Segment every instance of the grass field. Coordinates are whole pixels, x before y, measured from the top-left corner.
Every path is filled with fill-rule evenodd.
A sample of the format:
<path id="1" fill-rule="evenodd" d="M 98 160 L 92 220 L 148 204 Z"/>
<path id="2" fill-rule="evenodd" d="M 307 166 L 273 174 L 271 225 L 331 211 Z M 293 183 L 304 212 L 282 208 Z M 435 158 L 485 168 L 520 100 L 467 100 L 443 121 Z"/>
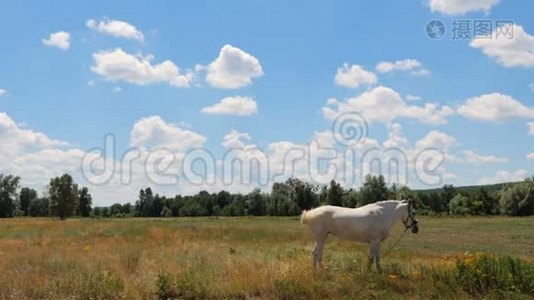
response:
<path id="1" fill-rule="evenodd" d="M 398 245 L 382 261 L 384 272 L 369 271 L 365 268 L 367 245 L 343 241 L 330 237 L 325 248 L 325 269 L 314 271 L 311 267 L 311 251 L 314 243 L 307 227 L 300 225 L 298 218 L 256 218 L 105 219 L 72 219 L 66 220 L 13 218 L 0 220 L 0 299 L 45 298 L 54 299 L 61 298 L 104 299 L 115 298 L 148 299 L 160 297 L 201 298 L 386 298 L 423 297 L 466 298 L 472 296 L 453 274 L 457 261 L 471 261 L 477 252 L 500 255 L 508 255 L 528 261 L 527 266 L 534 262 L 534 218 L 481 217 L 459 218 L 420 218 L 420 232 L 416 235 L 406 232 Z M 404 231 L 402 225 L 398 224 L 382 248 L 384 253 Z M 534 296 L 513 286 L 504 297 L 528 297 Z M 499 298 L 504 295 L 490 291 L 486 296 Z"/>

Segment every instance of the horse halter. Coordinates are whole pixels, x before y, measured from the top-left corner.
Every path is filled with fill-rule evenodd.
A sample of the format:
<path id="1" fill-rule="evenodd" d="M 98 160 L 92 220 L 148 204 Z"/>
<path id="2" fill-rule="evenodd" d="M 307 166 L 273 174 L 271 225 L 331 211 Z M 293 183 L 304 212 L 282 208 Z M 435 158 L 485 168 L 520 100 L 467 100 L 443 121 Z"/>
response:
<path id="1" fill-rule="evenodd" d="M 407 220 L 403 220 L 403 223 L 405 227 L 405 231 L 417 225 L 418 221 L 414 219 L 413 215 L 412 214 L 412 206 L 410 202 L 408 205 L 408 215 L 406 219 Z M 409 219 L 411 222 L 411 223 L 408 227 L 407 223 Z"/>

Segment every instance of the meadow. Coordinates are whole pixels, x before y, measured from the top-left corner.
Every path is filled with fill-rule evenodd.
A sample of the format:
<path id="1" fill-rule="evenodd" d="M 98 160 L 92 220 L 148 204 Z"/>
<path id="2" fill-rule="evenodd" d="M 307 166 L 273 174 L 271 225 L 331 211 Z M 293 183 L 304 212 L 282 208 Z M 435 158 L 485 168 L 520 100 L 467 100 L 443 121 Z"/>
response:
<path id="1" fill-rule="evenodd" d="M 311 266 L 312 237 L 307 227 L 301 225 L 298 217 L 248 217 L 222 218 L 179 218 L 69 219 L 65 221 L 45 218 L 13 218 L 0 220 L 0 299 L 111 299 L 204 298 L 332 299 L 337 298 L 465 298 L 476 297 L 503 298 L 530 298 L 534 296 L 534 217 L 517 218 L 507 217 L 421 217 L 419 234 L 403 233 L 403 225 L 397 224 L 389 237 L 383 244 L 382 273 L 366 270 L 367 245 L 329 238 L 324 253 L 325 269 L 313 270 Z M 401 234 L 403 238 L 392 250 L 388 251 Z"/>

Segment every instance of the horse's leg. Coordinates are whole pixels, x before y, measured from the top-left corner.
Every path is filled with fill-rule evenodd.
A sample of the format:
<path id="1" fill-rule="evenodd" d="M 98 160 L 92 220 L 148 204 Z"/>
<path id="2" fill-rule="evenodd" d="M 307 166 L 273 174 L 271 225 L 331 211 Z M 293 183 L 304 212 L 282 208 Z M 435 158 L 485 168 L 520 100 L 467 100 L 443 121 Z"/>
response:
<path id="1" fill-rule="evenodd" d="M 316 248 L 317 250 L 317 259 L 320 267 L 323 268 L 322 258 L 322 254 L 324 245 L 326 239 L 326 235 L 325 234 L 324 238 L 319 239 L 317 242 Z"/>
<path id="2" fill-rule="evenodd" d="M 369 249 L 368 260 L 367 269 L 370 270 L 374 259 L 374 253 L 372 244 L 371 243 Z"/>
<path id="3" fill-rule="evenodd" d="M 380 259 L 380 248 L 381 244 L 379 241 L 375 249 L 375 258 L 376 268 L 378 272 L 381 272 Z"/>
<path id="4" fill-rule="evenodd" d="M 377 268 L 378 271 L 379 269 L 379 259 L 378 254 L 380 246 L 380 241 L 371 241 L 370 244 L 367 269 L 368 268 L 370 271 L 373 261 L 375 261 Z"/>

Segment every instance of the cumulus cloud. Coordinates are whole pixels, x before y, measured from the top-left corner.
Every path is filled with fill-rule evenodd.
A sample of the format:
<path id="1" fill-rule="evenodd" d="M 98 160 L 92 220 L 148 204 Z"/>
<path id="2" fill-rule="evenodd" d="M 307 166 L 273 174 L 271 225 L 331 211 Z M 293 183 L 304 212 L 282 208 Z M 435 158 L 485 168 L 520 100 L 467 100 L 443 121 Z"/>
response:
<path id="1" fill-rule="evenodd" d="M 488 163 L 504 163 L 508 161 L 508 159 L 491 155 L 483 155 L 479 154 L 472 150 L 465 150 L 464 153 L 465 161 L 468 163 L 474 164 L 476 165 Z"/>
<path id="2" fill-rule="evenodd" d="M 534 118 L 534 108 L 530 108 L 508 95 L 497 93 L 491 93 L 467 99 L 457 110 L 460 115 L 472 119 L 484 121 L 504 121 L 522 118 Z"/>
<path id="3" fill-rule="evenodd" d="M 193 73 L 182 74 L 177 66 L 171 60 L 166 60 L 158 64 L 152 64 L 153 56 L 133 55 L 126 52 L 119 48 L 113 50 L 101 51 L 93 54 L 94 65 L 90 68 L 93 72 L 101 76 L 106 80 L 113 81 L 123 81 L 135 84 L 142 85 L 157 83 L 167 83 L 174 86 L 183 87 L 189 86 L 192 82 L 194 77 Z"/>
<path id="4" fill-rule="evenodd" d="M 58 48 L 62 50 L 68 50 L 70 47 L 70 33 L 64 31 L 60 31 L 55 33 L 50 34 L 48 38 L 44 39 L 42 39 L 42 43 L 47 46 L 57 47 Z"/>
<path id="5" fill-rule="evenodd" d="M 530 152 L 532 153 L 528 153 L 526 156 L 527 160 L 534 160 L 534 152 Z"/>
<path id="6" fill-rule="evenodd" d="M 450 15 L 463 14 L 470 12 L 475 12 L 477 11 L 490 12 L 488 11 L 501 0 L 436 0 L 428 0 L 428 4 L 432 12 L 437 12 Z"/>
<path id="7" fill-rule="evenodd" d="M 83 186 L 88 186 L 93 197 L 95 205 L 104 205 L 108 206 L 117 201 L 125 202 L 134 200 L 138 190 L 152 184 L 158 184 L 158 192 L 170 195 L 179 191 L 184 194 L 198 192 L 197 187 L 186 184 L 180 184 L 173 182 L 169 187 L 162 183 L 159 173 L 164 172 L 175 177 L 180 175 L 179 165 L 186 151 L 191 147 L 200 147 L 205 140 L 202 136 L 189 130 L 184 130 L 173 124 L 164 122 L 160 117 L 155 116 L 142 119 L 137 122 L 132 129 L 130 144 L 136 148 L 130 149 L 125 153 L 109 153 L 106 149 L 113 152 L 115 139 L 111 137 L 110 144 L 98 145 L 90 150 L 79 149 L 67 142 L 51 138 L 44 133 L 25 128 L 18 124 L 5 113 L 0 114 L 0 173 L 9 174 L 15 174 L 21 176 L 21 184 L 35 188 L 41 193 L 45 190 L 50 178 L 67 173 L 71 174 L 77 183 Z M 174 159 L 172 166 L 161 169 L 160 161 Z M 95 185 L 95 178 L 112 175 L 107 181 L 96 180 L 104 183 Z M 90 164 L 83 172 L 86 159 Z M 158 152 L 161 147 L 166 147 L 166 151 Z M 95 169 L 97 172 L 87 172 L 88 169 Z M 99 170 L 105 171 L 102 175 Z"/>
<path id="8" fill-rule="evenodd" d="M 376 67 L 377 72 L 382 73 L 388 73 L 396 71 L 401 71 L 408 72 L 413 75 L 420 76 L 430 75 L 430 72 L 423 67 L 422 63 L 415 59 L 402 59 L 404 60 L 399 60 L 391 62 L 392 61 L 383 61 L 377 64 Z"/>
<path id="9" fill-rule="evenodd" d="M 69 145 L 66 142 L 49 138 L 45 134 L 28 129 L 23 128 L 17 124 L 4 112 L 0 112 L 0 138 L 2 146 L 0 150 L 0 153 L 15 153 L 26 150 L 30 151 L 45 148 L 64 146 Z"/>
<path id="10" fill-rule="evenodd" d="M 362 66 L 358 65 L 353 65 L 349 66 L 346 62 L 342 67 L 338 68 L 335 78 L 335 83 L 340 86 L 343 86 L 351 88 L 356 88 L 361 85 L 372 85 L 376 84 L 377 80 L 377 76 L 372 72 L 365 70 Z"/>
<path id="11" fill-rule="evenodd" d="M 68 142 L 52 138 L 41 132 L 35 131 L 18 124 L 9 116 L 5 112 L 0 112 L 0 148 L 0 173 L 11 174 L 15 174 L 22 177 L 23 184 L 33 186 L 39 189 L 45 187 L 51 177 L 60 175 L 66 172 L 71 172 L 79 167 L 81 158 L 84 152 L 71 146 Z"/>
<path id="12" fill-rule="evenodd" d="M 405 97 L 405 99 L 408 101 L 416 101 L 421 100 L 421 97 L 419 96 L 408 94 Z"/>
<path id="13" fill-rule="evenodd" d="M 107 20 L 97 21 L 93 19 L 89 19 L 86 23 L 87 27 L 100 33 L 106 34 L 111 36 L 137 40 L 144 43 L 144 36 L 142 32 L 138 30 L 135 26 L 127 22 L 118 20 Z"/>
<path id="14" fill-rule="evenodd" d="M 534 68 L 534 37 L 526 32 L 523 27 L 515 24 L 513 24 L 511 29 L 513 32 L 513 37 L 509 39 L 505 36 L 499 36 L 497 35 L 499 31 L 505 29 L 496 28 L 492 33 L 492 37 L 489 39 L 478 38 L 471 41 L 469 45 L 473 48 L 479 49 L 488 56 L 504 67 L 517 67 Z"/>
<path id="15" fill-rule="evenodd" d="M 228 134 L 225 135 L 224 140 L 222 144 L 223 147 L 227 149 L 237 148 L 241 148 L 254 147 L 254 145 L 247 145 L 247 142 L 251 140 L 251 136 L 247 133 L 239 132 L 235 130 L 231 130 Z"/>
<path id="16" fill-rule="evenodd" d="M 219 88 L 229 89 L 240 88 L 251 84 L 253 78 L 259 77 L 263 75 L 262 67 L 258 59 L 250 54 L 236 47 L 226 44 L 220 51 L 219 55 L 212 63 L 207 66 L 207 72 L 206 81 L 212 86 Z"/>
<path id="17" fill-rule="evenodd" d="M 184 129 L 175 124 L 166 122 L 159 116 L 151 116 L 149 117 L 143 118 L 135 123 L 130 134 L 130 146 L 146 149 L 165 148 L 172 150 L 184 151 L 184 150 L 195 147 L 200 147 L 207 140 L 204 136 L 189 130 Z"/>
<path id="18" fill-rule="evenodd" d="M 445 151 L 449 150 L 456 142 L 455 138 L 443 132 L 435 130 L 432 130 L 426 135 L 422 138 L 416 142 L 416 149 L 423 149 L 434 148 L 439 149 Z"/>
<path id="19" fill-rule="evenodd" d="M 247 97 L 233 96 L 235 97 L 227 97 L 223 98 L 220 102 L 202 109 L 201 112 L 209 114 L 221 114 L 228 115 L 245 116 L 249 116 L 257 113 L 258 111 L 257 103 L 253 98 Z"/>
<path id="20" fill-rule="evenodd" d="M 0 88 L 0 97 L 1 97 L 7 94 L 7 90 L 3 89 Z"/>
<path id="21" fill-rule="evenodd" d="M 524 169 L 520 169 L 515 171 L 501 170 L 497 171 L 495 175 L 491 177 L 485 177 L 481 178 L 478 182 L 478 184 L 490 184 L 510 182 L 514 182 L 521 181 L 528 177 L 530 173 L 526 170 Z"/>
<path id="22" fill-rule="evenodd" d="M 389 131 L 388 134 L 388 138 L 383 144 L 384 147 L 389 148 L 404 148 L 408 145 L 408 141 L 406 137 L 403 136 L 402 131 L 402 125 L 399 123 L 390 123 L 386 125 Z"/>
<path id="23" fill-rule="evenodd" d="M 406 104 L 398 93 L 389 87 L 379 86 L 356 97 L 350 98 L 343 102 L 340 102 L 335 99 L 329 99 L 326 105 L 322 109 L 323 115 L 328 119 L 335 119 L 340 113 L 359 112 L 368 123 L 376 122 L 387 123 L 399 118 L 415 118 L 424 123 L 437 125 L 447 123 L 446 117 L 451 115 L 455 112 L 452 108 L 434 103 L 426 103 L 422 106 L 411 106 Z"/>

